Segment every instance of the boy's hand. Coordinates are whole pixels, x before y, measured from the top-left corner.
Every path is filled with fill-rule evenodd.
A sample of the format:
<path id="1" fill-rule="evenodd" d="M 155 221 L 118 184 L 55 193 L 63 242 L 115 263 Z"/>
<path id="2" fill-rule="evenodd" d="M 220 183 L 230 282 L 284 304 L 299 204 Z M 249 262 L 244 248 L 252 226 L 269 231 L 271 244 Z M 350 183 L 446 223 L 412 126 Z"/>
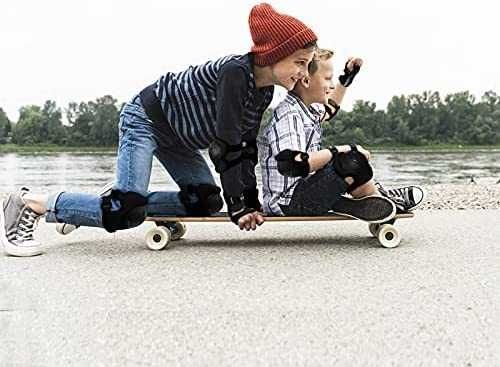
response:
<path id="1" fill-rule="evenodd" d="M 342 86 L 347 87 L 351 85 L 355 77 L 359 71 L 364 61 L 360 58 L 349 58 L 345 65 L 344 72 L 345 73 L 339 76 L 339 81 Z"/>
<path id="2" fill-rule="evenodd" d="M 349 58 L 346 65 L 349 70 L 353 70 L 355 66 L 356 67 L 361 68 L 361 67 L 363 64 L 363 60 L 360 58 L 350 57 L 352 58 Z"/>
<path id="3" fill-rule="evenodd" d="M 371 154 L 368 150 L 364 149 L 361 145 L 357 145 L 357 149 L 359 153 L 363 154 L 368 161 L 371 159 Z"/>
<path id="4" fill-rule="evenodd" d="M 250 229 L 252 230 L 256 230 L 257 226 L 259 226 L 263 224 L 265 220 L 262 214 L 256 211 L 255 212 L 249 213 L 239 218 L 238 223 L 240 230 L 244 230 L 249 231 Z"/>

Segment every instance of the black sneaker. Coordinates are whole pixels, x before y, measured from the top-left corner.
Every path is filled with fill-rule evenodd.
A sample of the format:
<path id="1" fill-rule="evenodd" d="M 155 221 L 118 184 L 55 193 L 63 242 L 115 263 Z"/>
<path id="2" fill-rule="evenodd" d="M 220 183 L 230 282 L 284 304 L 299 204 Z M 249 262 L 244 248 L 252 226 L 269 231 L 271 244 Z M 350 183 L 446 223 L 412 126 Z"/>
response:
<path id="1" fill-rule="evenodd" d="M 391 189 L 385 189 L 380 183 L 376 182 L 375 184 L 380 193 L 384 196 L 392 200 L 396 205 L 398 212 L 404 212 L 411 211 L 415 209 L 422 204 L 426 195 L 425 191 L 422 187 L 414 185 L 399 188 Z"/>
<path id="2" fill-rule="evenodd" d="M 383 223 L 388 221 L 394 217 L 396 213 L 396 208 L 393 202 L 385 197 L 377 196 L 366 196 L 362 198 L 349 198 L 342 196 L 334 205 L 332 209 L 336 214 L 344 215 L 347 216 L 372 223 Z"/>

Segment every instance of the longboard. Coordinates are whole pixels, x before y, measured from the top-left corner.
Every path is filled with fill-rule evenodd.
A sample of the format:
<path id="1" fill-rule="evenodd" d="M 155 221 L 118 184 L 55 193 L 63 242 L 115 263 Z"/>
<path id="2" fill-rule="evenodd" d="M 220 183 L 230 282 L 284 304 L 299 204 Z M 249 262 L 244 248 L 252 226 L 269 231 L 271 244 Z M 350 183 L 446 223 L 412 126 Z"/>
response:
<path id="1" fill-rule="evenodd" d="M 167 248 L 171 242 L 180 239 L 185 235 L 187 229 L 184 222 L 231 222 L 226 213 L 221 212 L 212 216 L 204 217 L 191 217 L 163 216 L 147 217 L 145 221 L 150 221 L 154 223 L 155 227 L 149 230 L 146 235 L 146 243 L 149 249 L 154 250 L 161 250 Z M 369 230 L 372 235 L 377 238 L 381 246 L 388 248 L 397 247 L 402 239 L 398 229 L 393 225 L 397 219 L 407 219 L 415 217 L 413 213 L 398 214 L 389 221 L 381 224 L 373 223 L 369 223 Z M 358 220 L 350 217 L 334 214 L 321 216 L 265 216 L 265 222 L 294 222 L 317 221 L 335 221 Z"/>

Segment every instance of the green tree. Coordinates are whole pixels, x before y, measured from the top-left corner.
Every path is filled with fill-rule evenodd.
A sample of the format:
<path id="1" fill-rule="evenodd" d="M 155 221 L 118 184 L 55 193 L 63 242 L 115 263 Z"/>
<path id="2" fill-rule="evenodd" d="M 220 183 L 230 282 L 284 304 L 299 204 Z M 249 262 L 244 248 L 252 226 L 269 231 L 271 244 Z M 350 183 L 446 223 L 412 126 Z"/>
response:
<path id="1" fill-rule="evenodd" d="M 62 123 L 62 114 L 60 108 L 58 108 L 55 102 L 50 100 L 46 101 L 42 109 L 42 118 L 40 130 L 41 139 L 43 143 L 56 144 L 63 144 L 65 141 L 65 130 Z"/>
<path id="2" fill-rule="evenodd" d="M 40 124 L 43 118 L 41 108 L 35 105 L 21 106 L 19 120 L 14 126 L 12 139 L 14 143 L 22 145 L 29 145 L 39 143 L 41 142 L 40 131 Z"/>
<path id="3" fill-rule="evenodd" d="M 2 108 L 0 108 L 0 144 L 7 142 L 11 132 L 12 127 L 11 122 L 6 114 Z"/>
<path id="4" fill-rule="evenodd" d="M 89 135 L 93 142 L 98 146 L 116 146 L 118 143 L 118 134 L 119 112 L 117 105 L 117 100 L 107 94 L 106 96 L 99 98 L 94 102 L 90 103 L 94 112 L 94 120 L 91 126 Z"/>
<path id="5" fill-rule="evenodd" d="M 437 132 L 438 137 L 445 141 L 453 143 L 470 143 L 467 131 L 472 124 L 476 121 L 477 115 L 477 109 L 474 104 L 476 98 L 467 91 L 447 95 L 444 100 L 444 104 L 441 105 L 440 110 L 440 127 Z"/>
<path id="6" fill-rule="evenodd" d="M 407 123 L 409 134 L 406 136 L 405 143 L 413 145 L 424 145 L 433 142 L 437 142 L 435 137 L 439 124 L 439 120 L 437 112 L 441 103 L 439 93 L 435 92 L 425 91 L 421 95 L 417 94 L 410 95 L 407 99 L 408 114 Z"/>
<path id="7" fill-rule="evenodd" d="M 66 114 L 69 125 L 69 140 L 73 145 L 82 146 L 116 146 L 118 142 L 118 133 L 119 111 L 116 100 L 111 96 L 107 95 L 87 103 L 82 102 L 79 104 L 73 102 L 69 104 Z"/>
<path id="8" fill-rule="evenodd" d="M 69 126 L 68 131 L 68 143 L 74 146 L 86 146 L 90 144 L 90 130 L 95 118 L 94 113 L 89 104 L 82 102 L 78 104 L 74 102 L 71 102 L 66 111 L 66 115 Z"/>
<path id="9" fill-rule="evenodd" d="M 62 144 L 65 140 L 65 131 L 61 119 L 61 112 L 54 101 L 46 101 L 43 108 L 35 105 L 24 106 L 20 110 L 20 116 L 18 121 L 13 130 L 13 143 L 24 145 L 43 144 Z"/>

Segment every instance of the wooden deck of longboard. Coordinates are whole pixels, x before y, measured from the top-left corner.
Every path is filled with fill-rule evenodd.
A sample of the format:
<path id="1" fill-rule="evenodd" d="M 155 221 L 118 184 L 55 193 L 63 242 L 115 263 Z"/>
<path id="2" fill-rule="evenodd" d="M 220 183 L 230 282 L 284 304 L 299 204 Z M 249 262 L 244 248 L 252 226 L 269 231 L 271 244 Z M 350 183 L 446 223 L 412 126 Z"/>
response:
<path id="1" fill-rule="evenodd" d="M 145 221 L 164 222 L 228 222 L 230 220 L 226 213 L 220 213 L 213 216 L 205 217 L 187 217 L 169 216 L 147 217 Z M 347 216 L 332 214 L 331 215 L 321 216 L 265 216 L 265 221 L 278 222 L 303 221 L 328 221 L 351 220 L 357 220 Z M 398 214 L 392 219 L 402 219 L 415 217 L 413 213 L 406 213 L 402 214 Z"/>

